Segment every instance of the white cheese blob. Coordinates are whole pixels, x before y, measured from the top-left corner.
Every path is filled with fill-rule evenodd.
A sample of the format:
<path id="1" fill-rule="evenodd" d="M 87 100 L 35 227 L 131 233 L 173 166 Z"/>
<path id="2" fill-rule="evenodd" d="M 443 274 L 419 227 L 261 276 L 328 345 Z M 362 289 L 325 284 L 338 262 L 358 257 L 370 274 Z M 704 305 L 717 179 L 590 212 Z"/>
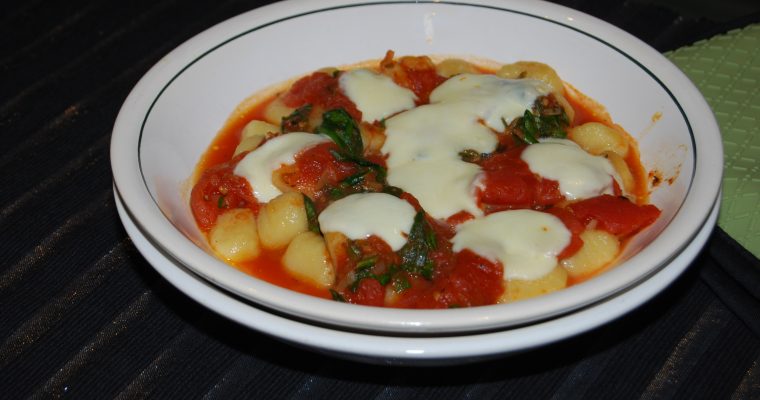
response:
<path id="1" fill-rule="evenodd" d="M 451 78 L 435 89 L 430 96 L 431 103 L 396 115 L 386 120 L 386 140 L 381 151 L 387 156 L 388 182 L 414 195 L 429 214 L 436 218 L 446 218 L 463 210 L 477 216 L 483 215 L 475 198 L 475 189 L 480 176 L 480 168 L 473 164 L 462 161 L 459 155 L 461 151 L 469 149 L 482 153 L 492 152 L 498 144 L 497 138 L 492 129 L 500 131 L 504 129 L 504 123 L 522 115 L 526 109 L 530 109 L 538 96 L 549 93 L 550 89 L 543 82 L 525 79 L 519 80 L 504 79 L 492 75 L 462 74 Z"/>
<path id="2" fill-rule="evenodd" d="M 259 202 L 268 202 L 282 193 L 272 182 L 272 173 L 284 165 L 293 164 L 298 153 L 321 143 L 330 142 L 330 139 L 325 136 L 301 132 L 292 132 L 271 139 L 253 151 L 247 154 L 238 164 L 234 170 L 234 174 L 245 178 L 249 183 L 256 198 Z"/>
<path id="3" fill-rule="evenodd" d="M 548 139 L 536 144 L 529 145 L 522 153 L 521 158 L 528 164 L 531 171 L 545 178 L 558 181 L 560 191 L 568 200 L 579 200 L 606 194 L 613 194 L 613 179 L 617 179 L 617 173 L 609 160 L 602 156 L 595 156 L 588 153 L 571 140 L 563 139 Z"/>
<path id="4" fill-rule="evenodd" d="M 362 113 L 362 119 L 367 122 L 378 121 L 401 111 L 413 108 L 415 104 L 416 96 L 411 90 L 398 85 L 388 76 L 376 73 L 366 69 L 357 69 L 342 73 L 339 78 L 339 86 L 346 95 L 357 107 Z"/>
<path id="5" fill-rule="evenodd" d="M 460 224 L 453 239 L 453 250 L 457 252 L 468 249 L 493 262 L 500 262 L 504 269 L 503 279 L 533 280 L 541 278 L 553 270 L 557 265 L 557 256 L 570 242 L 572 235 L 558 217 L 547 213 L 531 210 L 510 210 L 490 214 L 482 218 L 471 220 Z"/>
<path id="6" fill-rule="evenodd" d="M 537 97 L 549 94 L 552 89 L 542 81 L 530 79 L 505 79 L 494 75 L 482 74 L 461 74 L 452 77 L 435 89 L 430 96 L 430 103 L 460 103 L 459 107 L 466 108 L 480 119 L 489 127 L 497 131 L 504 131 L 504 121 L 511 122 L 514 118 L 522 116 L 526 109 L 531 109 Z"/>
<path id="7" fill-rule="evenodd" d="M 474 200 L 480 169 L 478 165 L 452 160 L 439 159 L 408 163 L 392 169 L 387 177 L 389 184 L 402 188 L 414 188 L 414 190 L 406 190 L 412 193 L 429 214 L 436 218 L 445 218 L 463 210 L 468 212 L 475 216 L 479 216 L 483 214 Z"/>
<path id="8" fill-rule="evenodd" d="M 398 251 L 406 244 L 409 233 L 413 224 L 416 211 L 408 202 L 389 194 L 383 193 L 360 193 L 347 196 L 332 203 L 320 213 L 318 219 L 322 232 L 340 232 L 352 240 L 365 239 L 374 235 L 386 242 L 394 251 Z"/>

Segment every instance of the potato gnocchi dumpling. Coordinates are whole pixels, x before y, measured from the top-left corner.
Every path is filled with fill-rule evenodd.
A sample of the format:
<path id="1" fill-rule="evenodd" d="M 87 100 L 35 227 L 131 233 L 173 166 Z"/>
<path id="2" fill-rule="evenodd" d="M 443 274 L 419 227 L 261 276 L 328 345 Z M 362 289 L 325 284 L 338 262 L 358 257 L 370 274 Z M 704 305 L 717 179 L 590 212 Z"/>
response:
<path id="1" fill-rule="evenodd" d="M 257 224 L 262 246 L 268 249 L 280 249 L 285 247 L 299 234 L 308 230 L 308 225 L 306 212 L 304 206 L 303 196 L 299 193 L 295 192 L 284 193 L 270 201 L 262 207 L 258 215 Z"/>
<path id="2" fill-rule="evenodd" d="M 275 133 L 279 132 L 279 127 L 263 121 L 253 120 L 244 127 L 241 133 L 241 139 L 233 154 L 234 157 L 242 153 L 254 150 L 262 143 L 269 133 Z"/>
<path id="3" fill-rule="evenodd" d="M 565 111 L 568 116 L 569 121 L 573 121 L 575 114 L 574 109 L 564 96 L 564 83 L 554 69 L 543 63 L 531 61 L 522 61 L 505 65 L 496 72 L 497 76 L 510 79 L 537 79 L 547 84 L 551 87 L 556 100 Z"/>
<path id="4" fill-rule="evenodd" d="M 647 202 L 647 184 L 635 141 L 597 105 L 563 80 L 553 67 L 537 61 L 481 64 L 460 58 L 437 58 L 420 55 L 398 57 L 390 50 L 381 60 L 344 67 L 328 67 L 308 73 L 248 102 L 212 143 L 202 161 L 189 199 L 193 214 L 214 252 L 222 259 L 269 282 L 323 298 L 362 305 L 407 308 L 451 308 L 515 302 L 557 291 L 593 277 L 612 266 L 631 237 L 657 221 L 660 210 Z"/>
<path id="5" fill-rule="evenodd" d="M 343 234 L 339 232 L 325 232 L 324 237 L 327 249 L 330 256 L 332 264 L 337 266 L 340 260 L 344 259 L 346 256 L 346 251 L 348 244 L 348 238 Z"/>
<path id="6" fill-rule="evenodd" d="M 626 135 L 612 127 L 596 122 L 589 122 L 570 129 L 569 137 L 588 152 L 595 155 L 599 155 L 608 152 L 612 152 L 624 158 L 628 152 L 629 140 Z"/>
<path id="7" fill-rule="evenodd" d="M 504 293 L 500 299 L 502 303 L 526 299 L 546 294 L 565 288 L 568 280 L 568 272 L 563 267 L 556 267 L 549 273 L 541 278 L 533 280 L 522 280 L 516 279 L 508 281 Z"/>
<path id="8" fill-rule="evenodd" d="M 282 260 L 284 268 L 295 276 L 314 283 L 319 286 L 329 288 L 335 280 L 335 272 L 327 250 L 324 238 L 318 234 L 310 231 L 306 231 L 297 235 L 289 244 L 283 256 Z"/>
<path id="9" fill-rule="evenodd" d="M 607 151 L 601 154 L 610 161 L 620 179 L 620 181 L 622 188 L 625 193 L 635 193 L 636 184 L 635 179 L 630 169 L 624 159 L 617 153 L 611 151 Z"/>
<path id="10" fill-rule="evenodd" d="M 583 245 L 577 253 L 570 257 L 562 261 L 562 265 L 570 278 L 580 278 L 587 277 L 611 263 L 618 256 L 620 249 L 620 242 L 616 236 L 603 230 L 589 229 L 582 232 L 580 236 L 583 241 Z"/>
<path id="11" fill-rule="evenodd" d="M 266 106 L 263 113 L 264 115 L 264 120 L 272 124 L 279 125 L 283 119 L 292 114 L 296 108 L 287 106 L 280 97 L 277 97 Z"/>
<path id="12" fill-rule="evenodd" d="M 466 73 L 477 73 L 478 69 L 474 65 L 467 61 L 462 59 L 450 58 L 442 61 L 436 65 L 436 70 L 439 75 L 448 78 L 459 74 Z"/>
<path id="13" fill-rule="evenodd" d="M 561 79 L 554 69 L 547 65 L 542 63 L 530 61 L 522 61 L 502 66 L 495 75 L 502 77 L 512 79 L 522 79 L 527 78 L 540 80 L 550 85 L 553 91 L 557 93 L 563 93 L 564 89 L 564 85 Z"/>
<path id="14" fill-rule="evenodd" d="M 232 209 L 220 215 L 215 226 L 208 233 L 209 242 L 213 249 L 221 256 L 227 260 L 234 262 L 240 262 L 250 260 L 256 258 L 260 252 L 260 248 L 259 237 L 257 228 L 256 219 L 252 211 L 248 209 Z"/>

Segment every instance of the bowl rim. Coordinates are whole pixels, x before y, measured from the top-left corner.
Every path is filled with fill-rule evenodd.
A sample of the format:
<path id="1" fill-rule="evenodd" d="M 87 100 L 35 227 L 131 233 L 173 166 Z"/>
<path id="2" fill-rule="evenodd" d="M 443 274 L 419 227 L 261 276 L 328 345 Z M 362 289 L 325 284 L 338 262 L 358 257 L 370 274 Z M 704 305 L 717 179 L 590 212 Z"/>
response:
<path id="1" fill-rule="evenodd" d="M 599 293 L 610 295 L 651 276 L 685 248 L 708 218 L 710 207 L 719 194 L 722 168 L 709 169 L 710 165 L 722 165 L 722 145 L 717 123 L 704 98 L 684 74 L 657 51 L 625 32 L 607 23 L 577 11 L 554 4 L 540 2 L 479 0 L 461 1 L 379 1 L 356 3 L 345 0 L 329 0 L 318 2 L 289 0 L 258 8 L 223 22 L 193 37 L 169 53 L 144 75 L 126 99 L 114 124 L 111 147 L 111 157 L 114 180 L 127 208 L 143 231 L 175 259 L 212 283 L 265 306 L 293 315 L 334 325 L 397 333 L 458 332 L 498 328 L 553 317 L 599 300 Z M 163 213 L 147 187 L 140 157 L 143 130 L 154 105 L 177 77 L 199 60 L 225 44 L 262 27 L 300 17 L 346 8 L 420 4 L 430 7 L 438 5 L 473 6 L 514 13 L 567 27 L 602 43 L 621 53 L 649 74 L 672 97 L 689 127 L 695 166 L 686 197 L 675 216 L 659 235 L 671 240 L 655 240 L 626 262 L 633 265 L 635 260 L 650 257 L 659 260 L 653 265 L 637 268 L 614 268 L 592 280 L 593 286 L 579 284 L 548 295 L 515 303 L 449 310 L 398 310 L 343 304 L 294 292 L 246 275 L 208 254 L 179 232 Z M 574 303 L 572 308 L 556 308 L 556 301 L 571 297 L 583 299 Z M 317 305 L 304 314 L 304 304 Z M 681 232 L 688 232 L 687 236 L 677 235 L 674 226 Z M 677 239 L 679 244 L 674 248 L 669 242 Z M 693 129 L 706 133 L 698 136 Z M 669 82 L 665 86 L 662 76 Z"/>

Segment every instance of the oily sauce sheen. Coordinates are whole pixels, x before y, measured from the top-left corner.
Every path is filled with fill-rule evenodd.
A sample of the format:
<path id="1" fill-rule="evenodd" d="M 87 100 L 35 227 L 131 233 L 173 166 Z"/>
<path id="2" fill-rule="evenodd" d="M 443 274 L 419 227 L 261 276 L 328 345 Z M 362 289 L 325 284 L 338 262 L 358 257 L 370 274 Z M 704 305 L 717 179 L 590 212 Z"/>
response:
<path id="1" fill-rule="evenodd" d="M 420 229 L 405 236 L 422 235 L 417 249 L 404 248 L 395 250 L 377 236 L 348 241 L 337 254 L 333 251 L 334 284 L 326 286 L 296 277 L 283 267 L 284 248 L 274 249 L 261 248 L 256 259 L 228 262 L 242 271 L 277 285 L 314 296 L 365 305 L 410 308 L 445 308 L 477 306 L 517 300 L 553 290 L 539 288 L 554 277 L 555 271 L 525 285 L 507 278 L 502 264 L 467 248 L 455 251 L 452 245 L 458 226 L 479 217 L 464 210 L 442 219 L 429 216 L 413 194 L 393 188 L 393 195 L 411 205 L 417 214 L 414 225 Z M 623 196 L 623 189 L 615 181 L 613 192 L 586 199 L 568 201 L 560 190 L 558 181 L 537 176 L 520 156 L 528 146 L 520 136 L 501 134 L 493 154 L 469 154 L 461 156 L 480 168 L 483 177 L 476 190 L 477 204 L 485 216 L 509 210 L 539 210 L 558 218 L 568 231 L 568 241 L 557 255 L 558 260 L 569 259 L 584 247 L 583 233 L 588 230 L 603 231 L 615 236 L 622 246 L 633 235 L 653 222 L 659 215 L 659 209 L 645 204 L 648 197 L 646 176 L 634 144 L 623 158 L 634 181 Z M 337 71 L 314 72 L 297 81 L 287 89 L 236 113 L 213 141 L 198 164 L 190 205 L 200 230 L 208 233 L 224 213 L 232 209 L 246 209 L 258 217 L 262 207 L 246 179 L 234 173 L 236 166 L 247 152 L 233 156 L 241 139 L 241 132 L 250 120 L 266 120 L 273 104 L 278 102 L 288 108 L 306 110 L 309 114 L 304 119 L 288 118 L 289 130 L 312 132 L 322 122 L 318 116 L 329 110 L 342 109 L 367 132 L 383 132 L 384 121 L 362 122 L 362 111 L 342 92 Z M 366 164 L 335 157 L 346 149 L 332 141 L 309 147 L 295 155 L 294 163 L 283 166 L 277 173 L 280 181 L 308 197 L 317 215 L 340 197 L 367 192 L 389 192 L 384 173 L 387 157 L 376 150 L 363 154 Z M 432 92 L 447 80 L 427 57 L 403 57 L 396 60 L 390 52 L 371 70 L 392 78 L 396 85 L 414 92 L 416 106 L 427 104 Z M 612 122 L 602 107 L 573 89 L 563 93 L 574 117 L 569 128 L 594 121 L 612 127 Z M 601 267 L 591 273 L 580 272 L 559 278 L 567 286 L 586 280 L 600 272 Z M 397 267 L 422 254 L 426 261 L 413 269 Z M 282 134 L 274 132 L 267 135 L 265 142 Z M 472 66 L 474 73 L 488 72 L 479 67 Z M 347 180 L 361 182 L 360 186 L 346 184 Z M 551 100 L 544 106 L 557 108 Z"/>

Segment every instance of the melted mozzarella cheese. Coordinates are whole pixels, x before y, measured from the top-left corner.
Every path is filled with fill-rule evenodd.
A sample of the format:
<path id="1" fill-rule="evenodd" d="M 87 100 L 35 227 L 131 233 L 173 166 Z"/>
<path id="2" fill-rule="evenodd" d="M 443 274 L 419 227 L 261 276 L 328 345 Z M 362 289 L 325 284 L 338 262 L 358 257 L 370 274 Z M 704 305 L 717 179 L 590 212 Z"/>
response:
<path id="1" fill-rule="evenodd" d="M 482 211 L 473 200 L 478 181 L 480 169 L 477 165 L 454 160 L 441 159 L 420 161 L 413 163 L 408 163 L 390 170 L 387 179 L 390 184 L 402 188 L 414 188 L 414 190 L 406 190 L 412 193 L 429 214 L 436 218 L 445 218 L 463 210 L 473 215 L 478 216 L 482 215 Z"/>
<path id="2" fill-rule="evenodd" d="M 526 109 L 530 109 L 538 96 L 550 94 L 551 89 L 548 85 L 541 81 L 529 79 L 505 79 L 494 75 L 482 74 L 460 74 L 449 79 L 434 90 L 430 96 L 431 103 L 457 103 L 459 107 L 467 108 L 474 115 L 492 129 L 499 131 L 505 130 L 504 121 L 508 123 L 517 117 L 522 116 Z"/>
<path id="3" fill-rule="evenodd" d="M 386 193 L 359 193 L 347 196 L 332 203 L 322 211 L 318 218 L 321 230 L 325 232 L 338 232 L 342 233 L 352 240 L 365 239 L 373 235 L 378 237 L 387 243 L 394 251 L 398 251 L 406 244 L 408 235 L 413 224 L 416 211 L 408 202 Z"/>
<path id="4" fill-rule="evenodd" d="M 531 171 L 545 178 L 558 181 L 560 191 L 568 200 L 578 200 L 613 193 L 613 179 L 617 179 L 617 173 L 611 163 L 605 157 L 592 155 L 586 152 L 575 143 L 570 140 L 562 139 L 550 139 L 529 146 L 523 151 L 521 158 L 528 164 Z"/>
<path id="5" fill-rule="evenodd" d="M 414 195 L 429 214 L 436 218 L 446 218 L 460 211 L 465 210 L 476 216 L 482 215 L 475 198 L 475 188 L 480 176 L 480 168 L 473 164 L 462 161 L 459 155 L 461 151 L 470 149 L 482 153 L 488 153 L 496 149 L 497 139 L 492 130 L 504 130 L 504 124 L 521 115 L 530 108 L 537 97 L 549 92 L 549 88 L 542 82 L 533 80 L 513 80 L 500 78 L 492 75 L 464 74 L 452 77 L 433 91 L 430 96 L 431 103 L 393 116 L 386 121 L 386 140 L 381 151 L 387 155 L 388 182 Z"/>
<path id="6" fill-rule="evenodd" d="M 232 173 L 236 175 L 243 177 L 248 181 L 257 200 L 261 202 L 267 202 L 283 193 L 272 183 L 272 173 L 284 165 L 295 163 L 295 155 L 302 151 L 321 143 L 330 142 L 329 138 L 319 135 L 300 132 L 292 132 L 271 139 L 253 151 L 247 154 L 238 164 Z"/>
<path id="7" fill-rule="evenodd" d="M 534 280 L 542 277 L 552 271 L 557 265 L 557 255 L 570 243 L 571 234 L 559 218 L 550 214 L 532 210 L 512 210 L 494 213 L 482 218 L 468 221 L 459 226 L 453 240 L 453 251 L 468 249 L 493 262 L 500 262 L 504 269 L 504 279 Z"/>
<path id="8" fill-rule="evenodd" d="M 413 108 L 415 105 L 416 95 L 410 90 L 397 85 L 390 77 L 364 69 L 356 69 L 341 74 L 339 80 L 340 88 L 362 113 L 362 119 L 367 122 L 381 120 L 398 112 Z"/>

